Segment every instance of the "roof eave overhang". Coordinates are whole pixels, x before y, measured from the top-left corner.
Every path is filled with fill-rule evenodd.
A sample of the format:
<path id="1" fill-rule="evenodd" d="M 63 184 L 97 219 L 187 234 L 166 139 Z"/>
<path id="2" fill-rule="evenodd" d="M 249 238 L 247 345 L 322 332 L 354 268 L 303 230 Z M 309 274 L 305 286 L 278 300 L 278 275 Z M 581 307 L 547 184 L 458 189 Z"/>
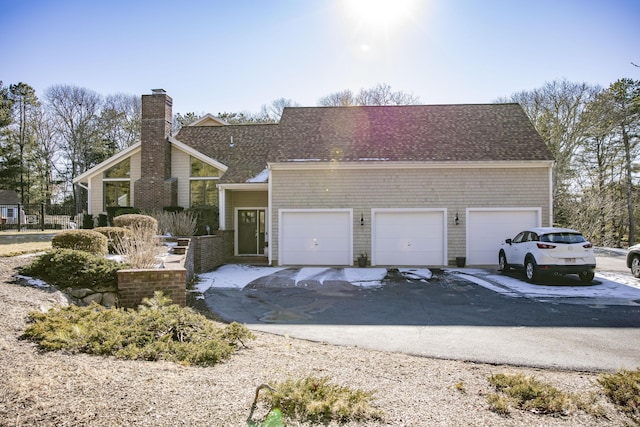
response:
<path id="1" fill-rule="evenodd" d="M 268 191 L 268 183 L 218 183 L 218 188 L 226 190 L 247 191 Z"/>
<path id="2" fill-rule="evenodd" d="M 489 169 L 494 168 L 553 168 L 554 160 L 520 160 L 498 161 L 386 161 L 382 160 L 366 161 L 332 161 L 310 160 L 291 160 L 293 161 L 275 162 L 268 163 L 268 167 L 273 170 L 311 170 L 334 169 L 381 169 L 385 168 L 400 169 L 420 169 L 477 168 Z"/>
<path id="3" fill-rule="evenodd" d="M 80 184 L 87 183 L 90 177 L 91 177 L 118 163 L 120 161 L 127 157 L 132 155 L 141 150 L 141 144 L 139 142 L 123 150 L 111 157 L 90 169 L 73 179 L 73 184 Z"/>

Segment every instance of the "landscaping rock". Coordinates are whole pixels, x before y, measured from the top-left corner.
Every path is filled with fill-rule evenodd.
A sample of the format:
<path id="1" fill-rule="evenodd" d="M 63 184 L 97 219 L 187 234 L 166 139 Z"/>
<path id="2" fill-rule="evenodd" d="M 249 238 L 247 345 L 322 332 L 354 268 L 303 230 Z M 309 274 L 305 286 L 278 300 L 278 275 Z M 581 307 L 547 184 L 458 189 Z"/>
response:
<path id="1" fill-rule="evenodd" d="M 67 288 L 66 291 L 71 297 L 79 299 L 85 298 L 88 295 L 95 293 L 95 291 L 91 289 L 85 288 Z"/>
<path id="2" fill-rule="evenodd" d="M 93 293 L 81 299 L 82 302 L 87 305 L 91 305 L 94 302 L 100 305 L 103 297 L 103 294 L 99 293 Z"/>
<path id="3" fill-rule="evenodd" d="M 117 304 L 118 299 L 117 297 L 117 293 L 113 292 L 107 292 L 102 294 L 101 306 L 102 305 L 106 307 L 109 308 L 115 307 Z"/>

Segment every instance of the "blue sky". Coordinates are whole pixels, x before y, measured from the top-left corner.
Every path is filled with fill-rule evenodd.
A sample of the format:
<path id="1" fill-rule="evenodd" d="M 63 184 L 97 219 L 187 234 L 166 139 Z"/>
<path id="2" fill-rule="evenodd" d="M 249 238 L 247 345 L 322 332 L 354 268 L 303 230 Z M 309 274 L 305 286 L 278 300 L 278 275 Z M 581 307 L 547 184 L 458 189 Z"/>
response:
<path id="1" fill-rule="evenodd" d="M 343 0 L 178 1 L 112 0 L 0 0 L 0 79 L 6 85 L 22 81 L 34 87 L 41 98 L 46 88 L 57 83 L 85 87 L 104 95 L 119 93 L 140 95 L 162 87 L 174 98 L 174 112 L 258 112 L 261 106 L 283 96 L 305 106 L 317 105 L 318 98 L 340 90 L 370 88 L 381 82 L 419 97 L 423 104 L 486 103 L 519 91 L 536 89 L 548 81 L 564 79 L 606 86 L 623 76 L 640 80 L 640 70 L 630 63 L 640 64 L 640 0 L 415 0 L 412 10 L 397 14 L 399 0 L 389 0 L 385 5 L 384 18 L 371 18 L 362 9 L 349 9 Z"/>

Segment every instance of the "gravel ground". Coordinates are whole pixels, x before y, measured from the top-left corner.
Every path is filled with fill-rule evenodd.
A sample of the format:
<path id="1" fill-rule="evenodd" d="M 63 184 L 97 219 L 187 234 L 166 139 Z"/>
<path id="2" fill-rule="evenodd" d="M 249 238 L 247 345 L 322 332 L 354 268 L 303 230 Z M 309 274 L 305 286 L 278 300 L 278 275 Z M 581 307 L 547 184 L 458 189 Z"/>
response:
<path id="1" fill-rule="evenodd" d="M 23 257 L 0 258 L 0 401 L 0 426 L 246 426 L 256 387 L 261 384 L 313 376 L 329 377 L 336 384 L 375 391 L 376 405 L 386 413 L 385 421 L 367 424 L 373 426 L 619 426 L 630 425 L 629 420 L 604 399 L 599 392 L 596 373 L 555 371 L 508 366 L 498 366 L 425 358 L 310 342 L 256 332 L 257 339 L 226 362 L 210 368 L 186 367 L 170 363 L 126 361 L 86 355 L 73 355 L 62 352 L 41 353 L 33 343 L 19 339 L 26 326 L 26 317 L 31 310 L 43 310 L 66 301 L 61 293 L 11 283 L 15 268 L 29 260 Z M 577 410 L 559 418 L 515 410 L 507 417 L 490 412 L 486 397 L 492 391 L 486 377 L 496 373 L 522 374 L 546 381 L 565 391 L 593 397 L 606 416 L 598 417 Z M 266 408 L 258 407 L 253 419 L 264 416 Z"/>

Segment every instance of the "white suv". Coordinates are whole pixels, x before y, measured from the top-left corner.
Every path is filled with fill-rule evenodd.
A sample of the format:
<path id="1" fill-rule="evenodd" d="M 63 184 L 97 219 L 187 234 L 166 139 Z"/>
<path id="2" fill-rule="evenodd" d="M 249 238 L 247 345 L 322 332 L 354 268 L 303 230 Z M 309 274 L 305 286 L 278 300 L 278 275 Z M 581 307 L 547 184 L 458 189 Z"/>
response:
<path id="1" fill-rule="evenodd" d="M 581 233 L 575 230 L 564 228 L 541 227 L 526 230 L 519 233 L 512 239 L 507 239 L 501 246 L 498 257 L 500 269 L 504 274 L 512 268 L 523 269 L 528 281 L 535 282 L 539 280 L 543 273 L 563 274 L 577 274 L 584 283 L 593 281 L 596 264 L 591 243 L 586 240 Z"/>

